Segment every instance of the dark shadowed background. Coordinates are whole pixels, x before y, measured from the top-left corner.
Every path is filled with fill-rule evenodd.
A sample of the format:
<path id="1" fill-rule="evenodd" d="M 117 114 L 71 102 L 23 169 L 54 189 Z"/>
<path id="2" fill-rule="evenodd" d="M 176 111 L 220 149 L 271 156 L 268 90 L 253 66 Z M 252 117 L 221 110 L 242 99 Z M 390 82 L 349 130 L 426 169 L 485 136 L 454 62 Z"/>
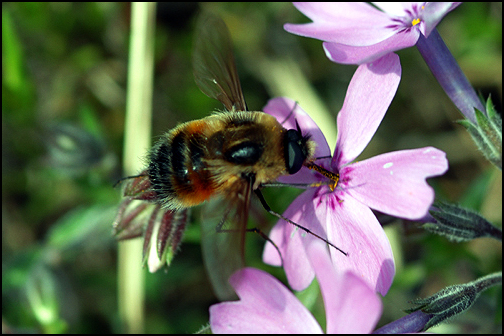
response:
<path id="1" fill-rule="evenodd" d="M 117 291 L 117 243 L 111 233 L 111 224 L 120 199 L 120 191 L 112 186 L 122 175 L 122 155 L 130 18 L 131 11 L 129 3 L 2 3 L 2 332 L 30 332 L 101 333 L 122 332 L 118 322 Z M 270 81 L 282 82 L 282 78 L 268 78 L 286 58 L 292 61 L 335 120 L 343 101 L 348 83 L 356 67 L 334 64 L 325 57 L 320 41 L 292 35 L 283 30 L 283 24 L 309 22 L 289 3 L 171 3 L 158 5 L 156 26 L 152 140 L 181 122 L 203 117 L 222 106 L 201 93 L 194 82 L 190 58 L 195 20 L 202 7 L 221 15 L 231 31 L 244 94 L 250 110 L 261 110 L 269 98 L 279 94 Z M 399 51 L 403 70 L 398 92 L 377 133 L 359 159 L 398 149 L 434 146 L 447 153 L 451 169 L 443 176 L 430 180 L 438 198 L 477 210 L 498 227 L 502 224 L 502 173 L 481 156 L 465 129 L 454 122 L 462 117 L 434 79 L 415 48 Z M 397 274 L 389 294 L 383 299 L 384 311 L 380 326 L 403 316 L 409 300 L 430 295 L 449 285 L 468 282 L 501 269 L 502 244 L 487 238 L 457 245 L 420 229 L 414 224 L 396 220 L 387 225 L 396 258 Z M 181 249 L 167 272 L 146 275 L 145 332 L 150 333 L 193 333 L 208 322 L 208 307 L 216 301 L 203 268 L 199 239 L 199 213 L 196 209 Z M 485 98 L 490 94 L 500 114 L 502 98 L 502 3 L 466 3 L 449 13 L 438 26 L 438 30 L 472 84 Z M 431 331 L 444 332 L 501 333 L 502 289 L 498 287 L 485 292 L 469 312 Z M 261 257 L 264 240 L 251 233 L 248 237 L 247 256 L 249 265 L 263 269 L 284 280 L 283 270 L 262 264 Z M 300 191 L 285 189 L 266 190 L 265 196 L 273 209 L 281 213 Z M 324 321 L 323 306 L 314 286 L 300 295 L 319 321 Z M 275 220 L 258 206 L 259 225 L 267 232 Z M 301 94 L 289 97 L 302 103 L 306 98 Z"/>

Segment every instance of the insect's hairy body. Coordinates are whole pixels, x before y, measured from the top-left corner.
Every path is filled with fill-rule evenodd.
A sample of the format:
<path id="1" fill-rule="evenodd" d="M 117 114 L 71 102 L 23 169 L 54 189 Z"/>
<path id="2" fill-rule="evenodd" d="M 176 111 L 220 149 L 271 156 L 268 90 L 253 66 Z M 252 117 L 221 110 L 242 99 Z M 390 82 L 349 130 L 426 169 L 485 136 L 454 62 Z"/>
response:
<path id="1" fill-rule="evenodd" d="M 224 194 L 233 199 L 242 189 L 241 179 L 254 180 L 253 189 L 257 189 L 262 183 L 275 181 L 278 177 L 289 173 L 285 145 L 287 132 L 274 117 L 263 112 L 243 111 L 217 113 L 202 119 L 185 123 L 164 134 L 150 152 L 148 171 L 153 190 L 157 193 L 166 208 L 172 210 L 189 207 L 200 204 L 216 194 Z M 301 140 L 301 147 L 305 152 L 305 160 L 311 159 L 316 145 L 306 138 Z"/>

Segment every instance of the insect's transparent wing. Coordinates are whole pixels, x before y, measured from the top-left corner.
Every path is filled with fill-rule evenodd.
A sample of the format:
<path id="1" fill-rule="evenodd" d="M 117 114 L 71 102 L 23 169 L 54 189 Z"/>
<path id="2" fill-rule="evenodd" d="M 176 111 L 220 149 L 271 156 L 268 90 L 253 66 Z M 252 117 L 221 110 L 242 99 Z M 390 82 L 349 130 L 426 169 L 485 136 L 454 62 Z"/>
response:
<path id="1" fill-rule="evenodd" d="M 157 196 L 155 192 L 151 190 L 151 186 L 149 178 L 145 170 L 140 175 L 128 177 L 120 180 L 123 184 L 123 198 L 120 204 L 117 215 L 113 224 L 113 234 L 119 240 L 130 239 L 138 237 L 142 235 L 144 231 L 146 219 L 157 206 L 155 202 Z"/>
<path id="2" fill-rule="evenodd" d="M 124 197 L 119 207 L 118 213 L 113 224 L 113 232 L 118 240 L 124 240 L 144 236 L 143 255 L 143 259 L 148 265 L 150 272 L 154 272 L 161 268 L 169 266 L 174 256 L 179 249 L 188 221 L 188 209 L 182 209 L 175 211 L 165 209 L 158 201 L 158 197 L 155 191 L 151 190 L 151 185 L 148 174 L 145 170 L 139 175 L 126 178 L 121 180 L 124 184 L 123 193 Z"/>
<path id="3" fill-rule="evenodd" d="M 148 221 L 144 235 L 143 256 L 144 263 L 147 263 L 149 271 L 153 273 L 164 267 L 169 267 L 175 255 L 180 248 L 184 232 L 188 223 L 189 209 L 183 209 L 176 211 L 172 211 L 161 208 L 157 203 L 156 205 L 160 207 L 156 209 L 159 211 L 154 211 Z"/>
<path id="4" fill-rule="evenodd" d="M 218 100 L 222 103 L 228 111 L 243 111 L 247 110 L 240 83 L 236 67 L 230 35 L 227 27 L 223 20 L 210 14 L 204 14 L 199 18 L 197 26 L 193 52 L 193 70 L 196 83 L 203 93 L 210 97 Z"/>
<path id="5" fill-rule="evenodd" d="M 237 299 L 236 295 L 229 283 L 229 277 L 237 270 L 244 267 L 245 263 L 244 259 L 245 251 L 245 236 L 247 225 L 252 189 L 252 182 L 243 180 L 238 189 L 239 190 L 234 197 L 219 197 L 210 201 L 203 211 L 202 228 L 202 242 L 203 258 L 208 274 L 216 295 L 221 301 Z"/>

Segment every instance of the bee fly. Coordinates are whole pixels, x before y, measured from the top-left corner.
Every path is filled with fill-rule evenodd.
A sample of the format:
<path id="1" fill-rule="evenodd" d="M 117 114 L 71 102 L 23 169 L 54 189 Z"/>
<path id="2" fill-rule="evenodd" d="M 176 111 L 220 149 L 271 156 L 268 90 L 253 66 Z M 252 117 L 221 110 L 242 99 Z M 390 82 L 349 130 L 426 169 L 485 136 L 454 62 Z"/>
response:
<path id="1" fill-rule="evenodd" d="M 267 236 L 257 229 L 246 229 L 251 198 L 253 192 L 267 211 L 325 242 L 342 253 L 346 253 L 322 237 L 270 209 L 260 190 L 265 185 L 273 185 L 280 176 L 296 174 L 304 165 L 326 176 L 332 189 L 336 186 L 339 176 L 313 163 L 316 144 L 308 134 L 302 134 L 301 129 L 286 129 L 271 115 L 258 111 L 248 111 L 243 95 L 235 64 L 229 32 L 223 20 L 207 15 L 199 21 L 193 55 L 193 62 L 195 81 L 204 94 L 221 102 L 226 110 L 201 119 L 184 123 L 165 133 L 149 152 L 147 169 L 139 175 L 133 176 L 127 184 L 124 194 L 129 200 L 136 199 L 154 202 L 155 207 L 145 234 L 152 235 L 154 222 L 161 222 L 156 244 L 159 258 L 168 251 L 171 258 L 178 247 L 186 222 L 188 209 L 206 201 L 217 200 L 204 217 L 204 225 L 212 228 L 214 236 L 229 236 L 215 239 L 226 240 L 224 244 L 202 241 L 205 262 L 214 286 L 219 286 L 218 282 L 226 283 L 230 274 L 243 265 L 245 231 L 255 231 L 275 245 Z M 125 201 L 116 220 L 115 227 L 120 239 L 138 236 L 142 233 L 139 225 L 123 224 L 127 206 Z M 236 235 L 215 235 L 215 230 L 232 233 Z M 150 243 L 146 242 L 144 249 L 145 253 Z M 216 220 L 215 211 L 222 215 Z M 223 264 L 228 269 L 222 272 Z M 132 215 L 126 217 L 131 221 Z"/>

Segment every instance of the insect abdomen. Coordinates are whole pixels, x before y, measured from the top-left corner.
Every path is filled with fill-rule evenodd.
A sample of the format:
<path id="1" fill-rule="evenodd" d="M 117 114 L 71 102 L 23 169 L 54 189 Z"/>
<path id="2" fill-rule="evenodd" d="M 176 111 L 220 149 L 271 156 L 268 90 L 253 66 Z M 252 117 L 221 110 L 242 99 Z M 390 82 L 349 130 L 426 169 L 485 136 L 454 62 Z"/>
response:
<path id="1" fill-rule="evenodd" d="M 149 177 L 154 191 L 158 194 L 161 201 L 167 208 L 174 209 L 193 206 L 201 203 L 209 198 L 214 193 L 215 188 L 206 165 L 203 159 L 204 155 L 205 137 L 203 133 L 205 126 L 201 121 L 193 121 L 179 126 L 165 135 L 153 148 L 150 154 Z"/>

